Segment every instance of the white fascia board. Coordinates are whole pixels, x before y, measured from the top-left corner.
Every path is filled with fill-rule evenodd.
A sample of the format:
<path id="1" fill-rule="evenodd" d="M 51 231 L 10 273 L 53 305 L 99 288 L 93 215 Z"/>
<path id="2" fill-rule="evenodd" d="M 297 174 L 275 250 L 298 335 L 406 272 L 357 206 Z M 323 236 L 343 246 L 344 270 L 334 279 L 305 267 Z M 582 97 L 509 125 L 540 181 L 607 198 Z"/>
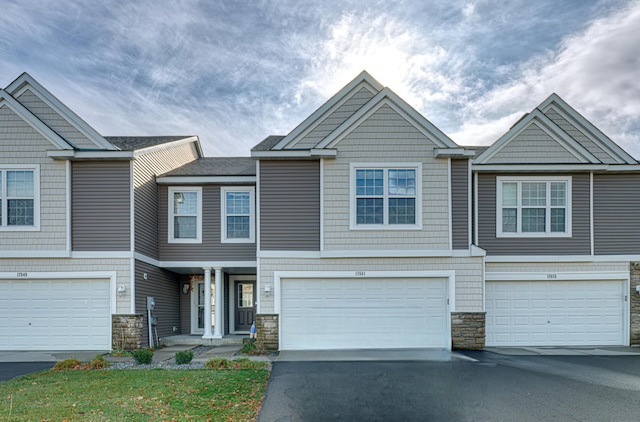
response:
<path id="1" fill-rule="evenodd" d="M 630 277 L 628 272 L 555 272 L 485 272 L 485 281 L 551 281 L 555 282 L 560 281 L 589 280 L 626 280 Z"/>
<path id="2" fill-rule="evenodd" d="M 196 143 L 196 146 L 201 157 L 205 156 L 202 152 L 198 136 L 190 136 L 185 138 L 174 141 L 151 146 L 146 148 L 136 149 L 138 150 L 133 151 L 133 156 L 136 157 L 157 151 L 179 146 L 183 144 L 194 142 Z"/>
<path id="3" fill-rule="evenodd" d="M 65 140 L 47 126 L 7 92 L 0 89 L 0 107 L 5 105 L 31 126 L 46 139 L 56 147 L 62 150 L 73 150 L 74 146 Z"/>
<path id="4" fill-rule="evenodd" d="M 538 107 L 546 113 L 549 109 L 553 109 L 564 118 L 572 123 L 588 138 L 599 146 L 613 158 L 617 161 L 628 164 L 635 164 L 637 161 L 629 154 L 595 126 L 585 118 L 554 92 Z"/>
<path id="5" fill-rule="evenodd" d="M 434 148 L 434 158 L 469 158 L 475 155 L 475 150 L 469 150 L 462 148 Z"/>
<path id="6" fill-rule="evenodd" d="M 355 94 L 359 89 L 365 88 L 375 95 L 375 94 L 383 89 L 383 86 L 364 70 L 355 78 L 333 96 L 272 148 L 274 150 L 280 150 L 293 147 L 302 138 L 316 127 L 324 120 L 323 117 L 328 115 L 343 104 Z"/>
<path id="7" fill-rule="evenodd" d="M 100 160 L 130 160 L 134 159 L 134 155 L 132 151 L 113 150 L 89 151 L 68 150 L 62 151 L 51 150 L 47 152 L 47 156 L 55 160 Z"/>
<path id="8" fill-rule="evenodd" d="M 159 177 L 156 179 L 156 183 L 161 184 L 206 184 L 229 183 L 256 183 L 256 176 L 167 176 L 165 177 Z"/>
<path id="9" fill-rule="evenodd" d="M 240 268 L 247 267 L 257 267 L 257 261 L 159 261 L 159 267 L 168 268 L 181 268 L 179 267 L 190 268 L 196 267 L 205 268 L 223 268 L 236 267 Z"/>
<path id="10" fill-rule="evenodd" d="M 583 171 L 609 171 L 609 165 L 603 164 L 480 164 L 472 163 L 472 171 L 475 172 L 552 172 L 557 173 Z M 639 165 L 636 170 L 640 169 Z"/>
<path id="11" fill-rule="evenodd" d="M 257 261 L 161 261 L 137 252 L 133 255 L 135 259 L 157 267 L 170 268 L 191 268 L 195 267 L 206 268 L 217 268 L 240 267 L 257 267 Z"/>
<path id="12" fill-rule="evenodd" d="M 526 255 L 528 256 L 512 255 L 505 256 L 497 255 L 485 256 L 485 263 L 563 263 L 586 262 L 619 262 L 640 261 L 640 255 L 636 254 L 631 254 L 629 255 L 538 255 Z"/>
<path id="13" fill-rule="evenodd" d="M 326 137 L 323 141 L 316 145 L 316 148 L 333 148 L 352 131 L 356 129 L 361 123 L 367 119 L 385 105 L 389 106 L 398 114 L 409 122 L 425 136 L 435 143 L 439 148 L 461 148 L 456 144 L 441 131 L 388 88 L 385 88 L 375 96 Z"/>
<path id="14" fill-rule="evenodd" d="M 60 115 L 75 128 L 90 140 L 98 147 L 109 150 L 118 150 L 118 148 L 110 143 L 76 114 L 27 73 L 25 72 L 8 86 L 6 90 L 16 97 L 28 90 L 34 93 L 36 96 Z"/>
<path id="15" fill-rule="evenodd" d="M 97 251 L 71 251 L 71 258 L 94 259 L 130 259 L 133 257 L 133 253 L 130 251 L 103 251 L 105 252 Z"/>
<path id="16" fill-rule="evenodd" d="M 311 158 L 333 158 L 337 156 L 337 150 L 333 149 L 325 149 L 321 150 L 315 149 L 308 149 L 304 150 L 280 150 L 258 151 L 252 151 L 251 156 L 255 158 L 270 159 L 293 159 L 300 158 L 298 159 Z"/>
<path id="17" fill-rule="evenodd" d="M 538 120 L 538 127 L 544 131 L 582 163 L 599 163 L 600 161 L 581 145 L 574 140 L 569 136 L 565 132 L 538 109 L 534 110 L 518 121 L 512 128 L 481 154 L 474 161 L 479 164 L 486 163 L 505 147 L 534 122 L 534 120 Z"/>
<path id="18" fill-rule="evenodd" d="M 0 255 L 4 258 L 71 258 L 71 252 L 66 250 L 62 251 L 31 251 L 9 250 L 0 251 Z"/>
<path id="19" fill-rule="evenodd" d="M 258 253 L 258 258 L 285 259 L 339 259 L 343 258 L 347 259 L 352 258 L 418 258 L 461 257 L 482 257 L 487 254 L 483 249 L 475 247 L 468 250 L 451 250 L 447 249 L 439 250 L 349 250 L 317 251 L 265 251 L 263 250 Z"/>

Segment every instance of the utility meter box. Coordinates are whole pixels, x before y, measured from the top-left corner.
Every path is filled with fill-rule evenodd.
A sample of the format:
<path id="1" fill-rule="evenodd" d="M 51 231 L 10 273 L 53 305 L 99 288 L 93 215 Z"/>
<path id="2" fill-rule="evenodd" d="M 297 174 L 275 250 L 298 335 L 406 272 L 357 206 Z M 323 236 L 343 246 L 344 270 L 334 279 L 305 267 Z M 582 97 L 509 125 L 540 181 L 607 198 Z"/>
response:
<path id="1" fill-rule="evenodd" d="M 155 302 L 154 297 L 147 297 L 147 310 L 149 311 L 153 311 L 155 307 Z"/>

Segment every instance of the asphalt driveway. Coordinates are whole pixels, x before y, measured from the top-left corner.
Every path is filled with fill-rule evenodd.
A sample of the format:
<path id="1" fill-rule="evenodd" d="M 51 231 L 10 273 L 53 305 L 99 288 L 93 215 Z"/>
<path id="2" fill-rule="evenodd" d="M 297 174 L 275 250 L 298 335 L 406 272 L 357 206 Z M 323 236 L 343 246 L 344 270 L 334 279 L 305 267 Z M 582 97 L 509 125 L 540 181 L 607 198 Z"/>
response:
<path id="1" fill-rule="evenodd" d="M 0 362 L 0 381 L 4 381 L 34 372 L 54 367 L 55 362 Z"/>
<path id="2" fill-rule="evenodd" d="M 464 354 L 474 360 L 455 359 L 450 361 L 375 361 L 275 362 L 258 421 L 425 421 L 564 421 L 568 420 L 591 421 L 615 420 L 620 421 L 637 421 L 640 417 L 640 356 L 549 356 L 535 355 L 519 356 L 486 352 L 469 352 Z"/>

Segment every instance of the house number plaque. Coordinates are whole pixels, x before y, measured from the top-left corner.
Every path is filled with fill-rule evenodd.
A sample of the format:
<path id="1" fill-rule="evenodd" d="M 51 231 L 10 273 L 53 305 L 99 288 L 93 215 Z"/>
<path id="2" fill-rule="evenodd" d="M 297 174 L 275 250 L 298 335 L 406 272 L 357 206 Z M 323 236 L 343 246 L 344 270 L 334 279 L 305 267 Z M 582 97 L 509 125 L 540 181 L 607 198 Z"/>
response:
<path id="1" fill-rule="evenodd" d="M 17 272 L 17 277 L 22 278 L 28 277 L 28 273 L 26 272 Z"/>
<path id="2" fill-rule="evenodd" d="M 356 277 L 362 277 L 366 276 L 366 273 L 363 271 L 356 271 L 355 274 Z"/>

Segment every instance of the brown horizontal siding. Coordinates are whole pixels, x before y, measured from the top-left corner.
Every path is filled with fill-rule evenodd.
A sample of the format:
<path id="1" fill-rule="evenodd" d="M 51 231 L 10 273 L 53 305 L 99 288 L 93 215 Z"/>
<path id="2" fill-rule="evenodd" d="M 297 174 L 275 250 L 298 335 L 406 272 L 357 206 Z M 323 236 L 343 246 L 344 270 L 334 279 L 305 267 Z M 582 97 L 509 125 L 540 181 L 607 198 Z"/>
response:
<path id="1" fill-rule="evenodd" d="M 180 276 L 170 271 L 165 270 L 137 260 L 135 262 L 135 303 L 136 313 L 144 315 L 143 343 L 146 347 L 149 343 L 148 329 L 147 296 L 154 297 L 155 303 L 155 309 L 153 313 L 157 318 L 158 323 L 157 327 L 158 337 L 161 338 L 172 335 L 181 334 L 181 294 L 181 289 Z M 173 332 L 173 327 L 177 327 L 177 331 Z M 143 279 L 146 272 L 147 280 Z"/>
<path id="2" fill-rule="evenodd" d="M 486 250 L 489 255 L 573 255 L 590 254 L 590 225 L 589 174 L 572 174 L 572 237 L 568 238 L 549 237 L 543 238 L 496 238 L 496 178 L 497 174 L 477 174 L 478 182 L 478 245 Z M 528 176 L 525 174 L 518 174 L 518 176 Z"/>
<path id="3" fill-rule="evenodd" d="M 285 250 L 318 251 L 320 247 L 320 174 L 319 161 L 260 161 L 260 250 Z"/>
<path id="4" fill-rule="evenodd" d="M 453 249 L 469 249 L 469 180 L 468 175 L 469 173 L 468 160 L 451 160 L 451 195 L 452 235 Z"/>
<path id="5" fill-rule="evenodd" d="M 130 162 L 101 162 L 72 162 L 72 247 L 74 251 L 130 251 Z"/>
<path id="6" fill-rule="evenodd" d="M 168 243 L 168 187 L 164 185 L 158 187 L 159 196 L 158 205 L 159 231 L 159 246 L 160 260 L 175 261 L 199 261 L 203 260 L 228 261 L 256 261 L 256 243 L 221 243 L 221 218 L 220 185 L 203 185 L 202 243 Z"/>
<path id="7" fill-rule="evenodd" d="M 156 175 L 162 174 L 192 161 L 199 157 L 195 142 L 149 152 L 139 155 L 134 162 L 135 206 L 135 251 L 158 260 L 158 230 L 159 226 L 158 209 L 167 205 L 158 202 L 158 187 L 155 181 Z"/>
<path id="8" fill-rule="evenodd" d="M 640 175 L 636 174 L 603 175 L 595 174 L 593 190 L 594 198 L 594 253 L 598 255 L 617 254 L 640 254 Z"/>

